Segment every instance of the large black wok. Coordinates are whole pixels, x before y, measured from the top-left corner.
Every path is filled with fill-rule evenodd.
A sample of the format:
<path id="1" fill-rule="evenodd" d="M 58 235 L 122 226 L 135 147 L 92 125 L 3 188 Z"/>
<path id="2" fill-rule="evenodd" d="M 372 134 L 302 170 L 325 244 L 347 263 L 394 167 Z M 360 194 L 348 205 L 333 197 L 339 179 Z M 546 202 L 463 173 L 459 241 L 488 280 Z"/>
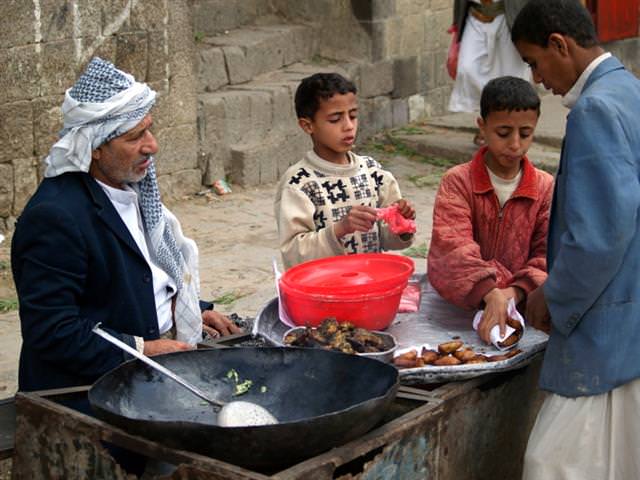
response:
<path id="1" fill-rule="evenodd" d="M 370 430 L 379 422 L 394 399 L 398 383 L 398 372 L 393 366 L 368 358 L 321 350 L 282 348 L 236 348 L 188 351 L 153 357 L 159 362 L 202 389 L 225 401 L 244 400 L 262 405 L 277 417 L 280 423 L 276 425 L 253 427 L 225 428 L 216 425 L 216 415 L 210 406 L 181 386 L 137 360 L 127 362 L 101 377 L 89 390 L 89 401 L 99 417 L 132 433 L 148 437 L 168 446 L 200 453 L 243 467 L 260 471 L 273 471 L 281 469 L 356 438 Z M 254 383 L 246 394 L 233 397 L 234 379 L 226 378 L 231 368 L 237 372 L 241 380 L 250 379 Z"/>

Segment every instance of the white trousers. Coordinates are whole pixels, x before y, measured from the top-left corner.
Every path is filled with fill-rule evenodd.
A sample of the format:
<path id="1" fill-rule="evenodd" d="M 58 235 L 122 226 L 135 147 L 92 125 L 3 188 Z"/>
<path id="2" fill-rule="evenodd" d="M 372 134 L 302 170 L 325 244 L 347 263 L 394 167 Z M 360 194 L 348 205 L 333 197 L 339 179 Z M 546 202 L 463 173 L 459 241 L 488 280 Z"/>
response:
<path id="1" fill-rule="evenodd" d="M 544 402 L 530 436 L 525 455 L 523 480 L 627 480 L 640 479 L 640 378 L 606 393 L 596 396 L 569 398 L 552 394 Z"/>
<path id="2" fill-rule="evenodd" d="M 467 18 L 461 42 L 457 67 L 457 74 L 448 109 L 454 112 L 479 112 L 481 92 L 488 81 L 496 77 L 508 75 L 530 80 L 531 76 L 529 68 L 522 60 L 510 39 L 510 33 L 504 15 L 500 14 L 490 23 L 484 23 L 469 15 Z"/>

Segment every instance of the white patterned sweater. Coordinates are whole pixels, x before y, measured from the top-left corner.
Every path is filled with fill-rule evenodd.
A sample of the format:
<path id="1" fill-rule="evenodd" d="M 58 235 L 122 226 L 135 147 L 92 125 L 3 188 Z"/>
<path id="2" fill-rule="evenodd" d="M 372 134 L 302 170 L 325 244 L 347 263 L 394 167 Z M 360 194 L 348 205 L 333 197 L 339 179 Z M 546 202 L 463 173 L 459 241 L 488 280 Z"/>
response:
<path id="1" fill-rule="evenodd" d="M 310 150 L 302 160 L 290 167 L 280 180 L 274 205 L 279 234 L 279 243 L 285 268 L 289 268 L 304 261 L 338 255 L 402 249 L 409 247 L 413 241 L 413 234 L 407 241 L 390 232 L 385 224 L 378 221 L 370 231 L 347 234 L 341 239 L 337 238 L 332 227 L 355 205 L 367 205 L 375 208 L 387 206 L 402 198 L 398 184 L 391 173 L 383 169 L 379 163 L 370 157 L 359 156 L 349 152 L 349 165 L 336 164 L 326 161 Z"/>

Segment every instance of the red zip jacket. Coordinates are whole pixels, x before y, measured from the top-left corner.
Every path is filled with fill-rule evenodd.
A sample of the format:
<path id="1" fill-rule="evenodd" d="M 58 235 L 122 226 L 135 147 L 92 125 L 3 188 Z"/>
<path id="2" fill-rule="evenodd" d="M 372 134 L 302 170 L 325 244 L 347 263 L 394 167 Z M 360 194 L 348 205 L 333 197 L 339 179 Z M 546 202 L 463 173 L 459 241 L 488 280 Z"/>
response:
<path id="1" fill-rule="evenodd" d="M 484 296 L 494 288 L 519 287 L 527 294 L 546 280 L 546 244 L 553 185 L 553 176 L 536 168 L 524 156 L 522 164 L 523 170 L 521 180 L 516 190 L 502 208 L 492 186 L 484 159 L 487 146 L 478 150 L 470 162 L 451 168 L 442 179 L 434 206 L 432 239 L 428 256 L 428 277 L 431 284 L 441 296 L 451 303 L 463 308 L 476 309 L 481 307 Z"/>

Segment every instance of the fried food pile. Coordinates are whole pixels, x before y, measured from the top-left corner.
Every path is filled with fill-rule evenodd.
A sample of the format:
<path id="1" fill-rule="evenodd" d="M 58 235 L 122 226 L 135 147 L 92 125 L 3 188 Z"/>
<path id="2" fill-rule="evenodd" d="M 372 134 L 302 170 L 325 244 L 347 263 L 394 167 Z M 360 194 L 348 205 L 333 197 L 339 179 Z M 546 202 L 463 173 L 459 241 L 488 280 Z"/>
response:
<path id="1" fill-rule="evenodd" d="M 505 360 L 514 356 L 522 351 L 518 349 L 511 350 L 504 354 L 492 356 L 487 356 L 476 352 L 469 347 L 464 347 L 463 341 L 455 340 L 439 344 L 437 351 L 424 348 L 419 352 L 414 349 L 404 353 L 394 358 L 394 365 L 399 368 L 414 368 L 423 367 L 427 365 L 438 366 L 449 366 L 467 364 L 478 364 Z"/>
<path id="2" fill-rule="evenodd" d="M 375 333 L 362 328 L 356 328 L 353 324 L 346 322 L 339 323 L 335 318 L 327 318 L 316 328 L 302 327 L 287 334 L 284 339 L 285 345 L 305 347 L 314 347 L 339 351 L 352 354 L 357 353 L 373 353 L 385 351 L 393 347 L 385 342 L 383 338 Z"/>
<path id="3" fill-rule="evenodd" d="M 523 335 L 524 329 L 522 324 L 516 320 L 508 318 L 506 324 L 516 330 L 502 342 L 497 342 L 498 346 L 502 348 L 510 347 L 519 341 Z"/>

